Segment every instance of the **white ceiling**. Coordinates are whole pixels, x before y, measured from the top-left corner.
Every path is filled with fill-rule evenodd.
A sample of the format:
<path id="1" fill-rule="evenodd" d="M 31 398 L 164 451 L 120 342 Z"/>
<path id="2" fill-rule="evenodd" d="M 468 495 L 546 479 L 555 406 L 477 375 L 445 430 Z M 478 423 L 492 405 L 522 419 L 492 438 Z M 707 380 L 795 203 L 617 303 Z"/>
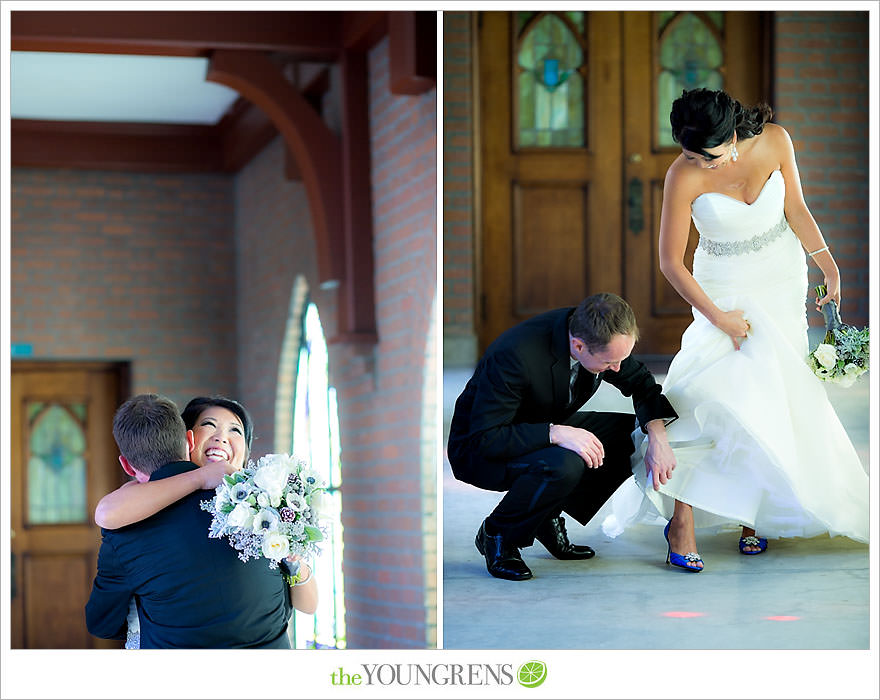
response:
<path id="1" fill-rule="evenodd" d="M 10 66 L 10 110 L 12 118 L 72 121 L 98 121 L 187 124 L 215 124 L 238 97 L 234 90 L 205 80 L 208 60 L 204 58 L 12 51 Z"/>

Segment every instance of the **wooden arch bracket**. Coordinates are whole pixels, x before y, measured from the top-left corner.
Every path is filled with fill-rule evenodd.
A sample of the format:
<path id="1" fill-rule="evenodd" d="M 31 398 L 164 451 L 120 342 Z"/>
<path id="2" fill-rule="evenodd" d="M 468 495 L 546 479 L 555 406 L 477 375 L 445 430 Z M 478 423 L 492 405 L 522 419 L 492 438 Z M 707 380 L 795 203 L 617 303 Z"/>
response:
<path id="1" fill-rule="evenodd" d="M 262 109 L 277 128 L 298 165 L 311 210 L 317 254 L 319 279 L 324 287 L 337 287 L 338 303 L 337 333 L 330 341 L 373 344 L 377 341 L 375 326 L 372 243 L 372 218 L 369 202 L 369 136 L 366 106 L 366 72 L 359 67 L 352 71 L 343 70 L 343 89 L 346 99 L 342 141 L 331 131 L 305 99 L 284 77 L 280 67 L 261 52 L 238 50 L 218 50 L 212 54 L 206 79 L 230 87 Z"/>

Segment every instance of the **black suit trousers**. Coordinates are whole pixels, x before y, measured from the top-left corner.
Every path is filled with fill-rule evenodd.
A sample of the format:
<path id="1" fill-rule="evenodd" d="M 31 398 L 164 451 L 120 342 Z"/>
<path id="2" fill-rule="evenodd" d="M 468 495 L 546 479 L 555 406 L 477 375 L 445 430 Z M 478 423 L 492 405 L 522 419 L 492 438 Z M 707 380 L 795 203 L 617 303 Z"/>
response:
<path id="1" fill-rule="evenodd" d="M 597 468 L 587 468 L 582 458 L 568 449 L 558 446 L 550 446 L 519 457 L 506 463 L 504 481 L 491 490 L 508 491 L 487 519 L 489 529 L 502 535 L 510 543 L 519 547 L 531 546 L 540 524 L 564 511 L 584 526 L 624 481 L 632 475 L 630 458 L 634 451 L 631 434 L 637 424 L 632 414 L 600 412 L 577 412 L 563 424 L 588 430 L 602 442 L 605 452 L 603 464 Z"/>

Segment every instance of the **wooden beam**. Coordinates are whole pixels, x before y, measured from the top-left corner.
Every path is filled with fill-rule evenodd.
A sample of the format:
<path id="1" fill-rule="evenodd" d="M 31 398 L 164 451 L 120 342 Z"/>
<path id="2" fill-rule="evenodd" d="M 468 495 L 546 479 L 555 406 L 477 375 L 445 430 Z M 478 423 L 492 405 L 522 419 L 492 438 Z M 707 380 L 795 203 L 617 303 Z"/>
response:
<path id="1" fill-rule="evenodd" d="M 278 134 L 278 130 L 266 114 L 258 107 L 247 100 L 239 98 L 215 127 L 219 132 L 219 141 L 222 153 L 222 161 L 224 172 L 237 172 L 270 143 Z"/>
<path id="2" fill-rule="evenodd" d="M 389 37 L 390 89 L 393 94 L 404 95 L 419 95 L 431 89 L 436 85 L 436 13 L 423 11 L 389 12 Z"/>
<path id="3" fill-rule="evenodd" d="M 393 13 L 377 11 L 371 12 L 342 12 L 342 48 L 359 51 L 367 51 L 375 45 L 388 31 L 388 15 Z"/>
<path id="4" fill-rule="evenodd" d="M 41 51 L 204 56 L 217 49 L 252 50 L 287 53 L 303 60 L 332 60 L 342 47 L 342 16 L 349 13 L 323 11 L 309 12 L 254 11 L 248 12 L 189 11 L 12 11 L 10 24 L 11 48 L 15 51 Z"/>
<path id="5" fill-rule="evenodd" d="M 209 65 L 207 79 L 230 87 L 262 109 L 270 118 L 295 156 L 303 177 L 313 222 L 317 256 L 319 277 L 322 283 L 341 281 L 344 276 L 344 266 L 339 252 L 343 249 L 343 214 L 340 207 L 339 194 L 342 190 L 342 156 L 339 140 L 298 92 L 285 79 L 279 67 L 264 55 L 256 52 L 225 50 L 214 52 Z"/>
<path id="6" fill-rule="evenodd" d="M 217 129 L 213 127 L 189 125 L 66 122 L 14 119 L 11 123 L 10 151 L 12 167 L 49 167 L 154 172 L 220 172 L 224 171 Z"/>
<path id="7" fill-rule="evenodd" d="M 371 196 L 371 173 L 367 53 L 363 51 L 345 50 L 340 63 L 342 82 L 342 126 L 344 225 L 344 246 L 342 252 L 345 265 L 345 277 L 337 295 L 339 332 L 328 341 L 334 343 L 374 343 L 378 340 L 375 325 L 373 239 L 373 218 Z"/>

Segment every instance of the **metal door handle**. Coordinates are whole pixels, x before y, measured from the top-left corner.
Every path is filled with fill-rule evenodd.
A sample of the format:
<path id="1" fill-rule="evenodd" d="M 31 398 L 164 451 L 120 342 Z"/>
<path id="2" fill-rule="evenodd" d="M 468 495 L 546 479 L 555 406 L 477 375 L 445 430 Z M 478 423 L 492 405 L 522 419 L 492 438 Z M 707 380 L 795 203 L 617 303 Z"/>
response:
<path id="1" fill-rule="evenodd" d="M 628 222 L 630 231 L 636 236 L 644 229 L 643 204 L 643 186 L 640 178 L 632 178 L 629 183 L 628 190 Z"/>

